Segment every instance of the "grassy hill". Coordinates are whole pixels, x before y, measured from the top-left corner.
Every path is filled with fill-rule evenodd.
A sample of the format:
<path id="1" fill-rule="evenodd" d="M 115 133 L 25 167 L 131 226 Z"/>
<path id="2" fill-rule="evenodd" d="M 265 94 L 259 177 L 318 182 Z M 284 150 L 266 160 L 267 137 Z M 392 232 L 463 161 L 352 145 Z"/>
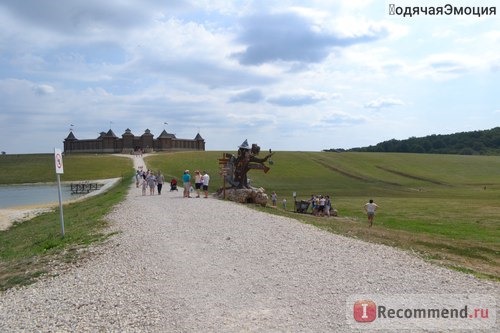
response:
<path id="1" fill-rule="evenodd" d="M 500 192 L 500 156 L 472 156 L 380 153 L 339 153 L 301 152 L 277 152 L 273 159 L 274 163 L 268 174 L 252 170 L 248 174 L 253 186 L 266 188 L 268 192 L 275 191 L 281 196 L 291 197 L 293 191 L 297 192 L 299 197 L 308 197 L 312 194 L 328 194 L 340 197 L 369 197 L 396 196 L 402 198 L 438 198 L 444 195 L 457 198 L 474 196 L 485 199 Z M 154 170 L 161 169 L 167 177 L 181 177 L 184 169 L 198 170 L 206 170 L 212 175 L 213 185 L 222 185 L 217 159 L 223 156 L 221 152 L 183 152 L 172 154 L 160 154 L 148 157 L 145 162 Z"/>
<path id="2" fill-rule="evenodd" d="M 500 205 L 498 201 L 500 194 L 500 156 L 433 155 L 425 154 L 295 152 L 277 152 L 273 158 L 274 163 L 267 174 L 252 169 L 248 174 L 253 186 L 265 188 L 268 193 L 276 191 L 280 200 L 286 198 L 288 202 L 287 210 L 269 208 L 265 211 L 291 216 L 336 233 L 399 247 L 421 253 L 425 258 L 466 271 L 470 270 L 494 277 L 499 277 L 500 231 Z M 147 165 L 154 170 L 161 169 L 167 177 L 180 178 L 184 169 L 196 170 L 206 170 L 212 175 L 211 186 L 212 191 L 222 185 L 217 159 L 222 156 L 222 152 L 185 152 L 172 154 L 160 154 L 146 158 Z M 333 205 L 339 212 L 339 218 L 328 219 L 293 213 L 293 192 L 297 193 L 298 199 L 308 199 L 312 193 L 333 196 Z M 374 228 L 368 229 L 362 207 L 371 197 L 381 206 L 377 215 Z"/>

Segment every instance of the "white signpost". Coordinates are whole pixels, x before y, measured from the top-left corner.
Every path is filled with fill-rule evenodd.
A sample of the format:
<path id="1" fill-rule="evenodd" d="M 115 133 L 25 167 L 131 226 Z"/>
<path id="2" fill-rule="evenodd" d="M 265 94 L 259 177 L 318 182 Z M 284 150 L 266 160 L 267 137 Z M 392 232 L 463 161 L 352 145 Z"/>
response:
<path id="1" fill-rule="evenodd" d="M 64 228 L 64 220 L 63 213 L 62 196 L 60 178 L 60 174 L 64 173 L 63 165 L 62 152 L 60 149 L 54 148 L 55 168 L 57 177 L 58 189 L 59 203 L 60 213 L 61 233 L 64 238 L 65 233 Z"/>

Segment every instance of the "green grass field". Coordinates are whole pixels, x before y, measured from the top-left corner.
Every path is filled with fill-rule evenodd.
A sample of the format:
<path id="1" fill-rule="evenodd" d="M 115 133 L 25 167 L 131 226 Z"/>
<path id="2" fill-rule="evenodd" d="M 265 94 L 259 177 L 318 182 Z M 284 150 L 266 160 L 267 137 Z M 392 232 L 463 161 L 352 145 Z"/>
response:
<path id="1" fill-rule="evenodd" d="M 289 203 L 287 209 L 255 206 L 255 208 L 269 213 L 288 216 L 338 234 L 397 247 L 413 252 L 432 262 L 483 277 L 500 280 L 500 156 L 475 156 L 362 153 L 277 152 L 273 157 L 274 162 L 268 174 L 253 169 L 248 174 L 253 186 L 263 187 L 270 193 L 276 190 L 280 201 L 285 197 Z M 61 239 L 58 212 L 44 214 L 0 233 L 0 290 L 32 282 L 35 277 L 50 272 L 49 263 L 79 260 L 83 248 L 93 242 L 99 241 L 109 236 L 102 231 L 106 225 L 105 216 L 126 194 L 133 172 L 131 160 L 110 155 L 71 155 L 64 158 L 64 173 L 62 180 L 85 180 L 122 177 L 122 182 L 107 193 L 78 203 L 65 205 L 66 237 Z M 146 157 L 147 166 L 154 170 L 161 170 L 168 180 L 173 177 L 180 178 L 185 169 L 207 171 L 211 176 L 210 190 L 214 191 L 222 185 L 218 161 L 223 152 L 193 152 L 159 153 Z M 53 154 L 39 155 L 0 155 L 0 184 L 5 184 L 55 181 Z M 293 192 L 297 193 L 297 199 L 308 199 L 311 194 L 330 195 L 339 214 L 337 218 L 323 218 L 293 212 Z M 364 203 L 372 197 L 380 207 L 373 228 L 368 228 L 363 210 Z"/>
<path id="2" fill-rule="evenodd" d="M 416 252 L 428 260 L 461 270 L 473 272 L 496 279 L 500 277 L 499 261 L 500 245 L 500 156 L 476 156 L 374 153 L 280 152 L 273 156 L 274 163 L 268 173 L 252 170 L 248 174 L 253 186 L 265 188 L 268 193 L 275 191 L 280 199 L 287 198 L 287 211 L 279 205 L 278 209 L 266 208 L 268 212 L 287 215 L 336 233 L 398 247 Z M 222 178 L 219 174 L 218 158 L 222 158 L 222 152 L 184 152 L 172 154 L 157 154 L 146 159 L 147 166 L 155 170 L 161 169 L 167 177 L 180 178 L 184 169 L 208 171 L 211 176 L 211 189 L 215 190 L 222 185 Z M 333 205 L 339 212 L 339 218 L 322 218 L 293 213 L 293 192 L 297 193 L 297 199 L 308 199 L 311 194 L 330 195 L 333 199 Z M 367 228 L 363 207 L 370 197 L 381 207 L 377 214 L 374 228 Z"/>

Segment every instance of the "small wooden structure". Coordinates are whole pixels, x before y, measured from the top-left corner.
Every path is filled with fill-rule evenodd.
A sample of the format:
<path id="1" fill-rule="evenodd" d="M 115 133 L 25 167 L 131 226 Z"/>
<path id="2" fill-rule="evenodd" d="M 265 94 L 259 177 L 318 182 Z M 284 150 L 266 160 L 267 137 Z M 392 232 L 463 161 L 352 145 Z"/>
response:
<path id="1" fill-rule="evenodd" d="M 70 184 L 71 194 L 82 194 L 89 193 L 95 190 L 99 190 L 102 185 L 98 183 L 82 182 L 84 183 L 72 183 Z"/>

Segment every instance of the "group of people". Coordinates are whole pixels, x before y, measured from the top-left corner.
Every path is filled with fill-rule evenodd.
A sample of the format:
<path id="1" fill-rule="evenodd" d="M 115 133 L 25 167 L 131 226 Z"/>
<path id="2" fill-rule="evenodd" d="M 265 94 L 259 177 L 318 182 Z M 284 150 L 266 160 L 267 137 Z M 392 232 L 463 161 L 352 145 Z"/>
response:
<path id="1" fill-rule="evenodd" d="M 149 189 L 149 194 L 154 196 L 156 188 L 158 195 L 162 194 L 161 193 L 165 179 L 160 170 L 156 174 L 151 170 L 144 171 L 140 167 L 136 172 L 135 178 L 136 178 L 136 188 L 142 187 L 142 195 L 146 196 L 148 187 Z"/>
<path id="2" fill-rule="evenodd" d="M 310 205 L 312 209 L 311 214 L 318 216 L 337 216 L 337 210 L 332 208 L 332 202 L 329 195 L 316 195 L 312 194 L 310 200 L 304 200 L 299 202 L 305 205 L 296 205 L 297 212 L 306 213 Z M 379 207 L 372 198 L 364 205 L 364 209 L 367 215 L 369 227 L 372 227 L 376 211 Z M 272 205 L 276 208 L 278 197 L 276 192 L 272 192 L 271 197 Z M 283 209 L 287 210 L 286 209 L 286 199 L 283 199 Z"/>
<path id="3" fill-rule="evenodd" d="M 183 196 L 186 198 L 191 198 L 191 192 L 196 191 L 196 198 L 200 198 L 201 190 L 204 194 L 204 198 L 208 198 L 208 189 L 210 177 L 206 171 L 201 172 L 197 169 L 194 173 L 194 190 L 192 184 L 192 177 L 189 170 L 187 168 L 182 176 L 183 186 L 184 187 Z"/>
<path id="4" fill-rule="evenodd" d="M 312 195 L 310 201 L 312 208 L 312 214 L 314 215 L 331 216 L 329 215 L 337 216 L 337 211 L 334 209 L 332 209 L 332 203 L 328 195 L 324 196 L 320 195 Z M 372 227 L 376 211 L 379 207 L 374 201 L 373 199 L 370 199 L 369 202 L 364 205 L 364 209 L 367 215 L 369 227 Z"/>
<path id="5" fill-rule="evenodd" d="M 140 166 L 135 175 L 137 189 L 138 188 L 142 188 L 142 195 L 146 195 L 149 187 L 149 195 L 154 195 L 156 189 L 159 196 L 161 194 L 165 178 L 160 170 L 155 173 L 151 170 L 143 171 Z M 194 189 L 191 184 L 192 178 L 189 170 L 185 170 L 182 178 L 184 189 L 183 197 L 191 198 L 191 192 L 196 191 L 196 198 L 200 198 L 201 190 L 204 194 L 204 198 L 208 198 L 208 189 L 210 177 L 206 171 L 201 172 L 197 170 L 195 171 L 194 180 Z M 171 182 L 171 191 L 177 189 L 177 181 L 174 177 Z"/>
<path id="6" fill-rule="evenodd" d="M 312 214 L 317 216 L 321 215 L 322 216 L 329 216 L 331 215 L 332 203 L 330 198 L 329 195 L 316 195 L 312 194 L 310 199 L 309 200 L 310 203 L 312 208 Z"/>
<path id="7" fill-rule="evenodd" d="M 327 194 L 326 196 L 320 195 L 311 195 L 310 201 L 312 208 L 312 214 L 314 215 L 331 216 L 329 215 L 337 216 L 337 211 L 334 209 L 332 209 L 332 203 L 330 198 Z M 369 227 L 372 227 L 376 211 L 379 207 L 374 201 L 373 199 L 370 199 L 369 202 L 364 205 L 364 209 L 367 215 Z"/>
<path id="8" fill-rule="evenodd" d="M 192 178 L 189 170 L 185 169 L 182 178 L 184 190 L 182 195 L 186 198 L 192 198 L 191 193 L 196 191 L 196 198 L 200 198 L 203 190 L 204 198 L 208 198 L 208 189 L 210 177 L 206 171 L 201 172 L 197 169 L 194 173 L 194 188 L 191 186 Z M 140 167 L 135 174 L 137 188 L 142 187 L 142 195 L 146 195 L 148 187 L 150 195 L 155 195 L 155 188 L 160 196 L 165 179 L 160 170 L 156 174 L 150 170 L 144 171 Z M 332 202 L 329 195 L 314 195 L 313 193 L 308 201 L 312 208 L 312 214 L 318 216 L 331 216 L 333 211 L 333 216 L 336 216 L 336 210 L 332 208 Z M 368 219 L 369 227 L 372 227 L 376 210 L 380 207 L 371 199 L 364 206 Z M 278 196 L 275 191 L 271 194 L 272 205 L 276 208 Z M 286 199 L 283 199 L 283 207 L 286 211 Z M 175 185 L 178 183 L 175 180 Z M 171 188 L 172 191 L 172 183 Z"/>

